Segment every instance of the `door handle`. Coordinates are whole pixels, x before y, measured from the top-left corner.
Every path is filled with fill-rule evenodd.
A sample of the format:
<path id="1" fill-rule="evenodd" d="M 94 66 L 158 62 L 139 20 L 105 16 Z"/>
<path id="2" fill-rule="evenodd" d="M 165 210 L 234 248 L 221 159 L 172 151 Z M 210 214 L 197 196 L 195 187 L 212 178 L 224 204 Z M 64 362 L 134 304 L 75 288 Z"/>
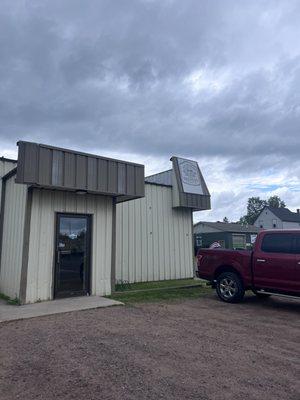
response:
<path id="1" fill-rule="evenodd" d="M 257 262 L 262 263 L 263 263 L 267 260 L 263 259 L 257 259 Z"/>
<path id="2" fill-rule="evenodd" d="M 300 265 L 300 261 L 299 260 L 298 265 Z"/>

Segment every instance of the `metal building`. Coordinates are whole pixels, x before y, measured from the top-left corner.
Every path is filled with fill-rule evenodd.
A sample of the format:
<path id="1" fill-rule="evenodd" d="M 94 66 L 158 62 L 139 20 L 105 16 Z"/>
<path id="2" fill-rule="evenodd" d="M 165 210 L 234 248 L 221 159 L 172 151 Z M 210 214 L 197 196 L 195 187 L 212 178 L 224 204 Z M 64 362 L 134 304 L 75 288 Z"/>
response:
<path id="1" fill-rule="evenodd" d="M 145 178 L 145 197 L 126 203 L 117 205 L 116 280 L 122 282 L 136 282 L 188 278 L 193 276 L 193 211 L 205 210 L 210 209 L 210 195 L 197 162 L 175 157 L 171 157 L 172 169 Z"/>
<path id="2" fill-rule="evenodd" d="M 0 235 L 0 292 L 13 298 L 17 297 L 23 304 L 66 296 L 85 294 L 102 295 L 110 294 L 115 281 L 116 204 L 139 198 L 144 196 L 144 166 L 142 165 L 39 144 L 22 141 L 18 143 L 19 151 L 17 164 L 0 158 L 1 196 Z"/>

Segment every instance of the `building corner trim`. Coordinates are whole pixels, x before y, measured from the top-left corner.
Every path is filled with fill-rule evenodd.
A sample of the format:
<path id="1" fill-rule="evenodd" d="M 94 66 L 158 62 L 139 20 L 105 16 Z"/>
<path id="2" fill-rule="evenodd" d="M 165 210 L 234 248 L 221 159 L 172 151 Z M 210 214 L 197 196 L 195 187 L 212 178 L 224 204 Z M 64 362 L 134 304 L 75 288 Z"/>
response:
<path id="1" fill-rule="evenodd" d="M 31 220 L 32 202 L 33 192 L 33 188 L 29 187 L 27 190 L 27 196 L 25 214 L 24 228 L 23 239 L 22 262 L 21 271 L 20 288 L 19 292 L 20 304 L 26 304 L 27 280 L 28 269 L 29 249 L 30 230 Z"/>
<path id="2" fill-rule="evenodd" d="M 6 180 L 2 180 L 1 202 L 0 217 L 0 270 L 1 272 L 2 258 L 2 245 L 3 237 L 4 219 L 5 200 L 6 184 Z"/>
<path id="3" fill-rule="evenodd" d="M 16 168 L 14 168 L 5 175 L 0 178 L 2 180 L 1 197 L 0 219 L 0 270 L 1 272 L 2 248 L 3 235 L 4 223 L 4 214 L 5 208 L 6 190 L 6 186 L 7 180 L 14 176 L 16 173 Z"/>

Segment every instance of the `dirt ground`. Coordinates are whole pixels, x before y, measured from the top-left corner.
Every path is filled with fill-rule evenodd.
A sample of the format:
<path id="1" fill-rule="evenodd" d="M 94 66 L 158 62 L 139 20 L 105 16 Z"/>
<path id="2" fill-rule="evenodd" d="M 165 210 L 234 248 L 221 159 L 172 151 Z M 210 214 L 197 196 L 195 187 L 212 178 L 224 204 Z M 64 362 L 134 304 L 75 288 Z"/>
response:
<path id="1" fill-rule="evenodd" d="M 217 300 L 213 294 L 199 299 L 110 308 L 77 312 L 8 323 L 0 325 L 0 399 L 83 399 L 87 400 L 98 399 L 181 399 L 209 399 L 218 400 L 235 399 L 296 400 L 300 399 L 299 379 L 300 375 L 300 302 L 275 298 L 265 301 L 258 300 L 254 297 L 248 297 L 244 303 L 236 305 L 225 304 Z"/>

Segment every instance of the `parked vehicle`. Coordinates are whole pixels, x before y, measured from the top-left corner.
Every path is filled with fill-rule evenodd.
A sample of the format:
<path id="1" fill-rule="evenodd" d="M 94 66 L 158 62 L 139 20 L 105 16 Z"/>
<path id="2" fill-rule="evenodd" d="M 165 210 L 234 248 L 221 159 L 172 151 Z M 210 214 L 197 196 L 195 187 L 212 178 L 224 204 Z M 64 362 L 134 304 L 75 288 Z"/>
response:
<path id="1" fill-rule="evenodd" d="M 252 251 L 246 250 L 208 249 L 199 250 L 197 257 L 197 277 L 210 281 L 216 289 L 218 295 L 221 300 L 232 303 L 241 301 L 244 297 L 245 291 L 250 289 L 257 295 L 261 297 L 266 297 L 273 295 L 300 297 L 300 230 L 266 230 L 259 233 L 257 237 Z"/>

